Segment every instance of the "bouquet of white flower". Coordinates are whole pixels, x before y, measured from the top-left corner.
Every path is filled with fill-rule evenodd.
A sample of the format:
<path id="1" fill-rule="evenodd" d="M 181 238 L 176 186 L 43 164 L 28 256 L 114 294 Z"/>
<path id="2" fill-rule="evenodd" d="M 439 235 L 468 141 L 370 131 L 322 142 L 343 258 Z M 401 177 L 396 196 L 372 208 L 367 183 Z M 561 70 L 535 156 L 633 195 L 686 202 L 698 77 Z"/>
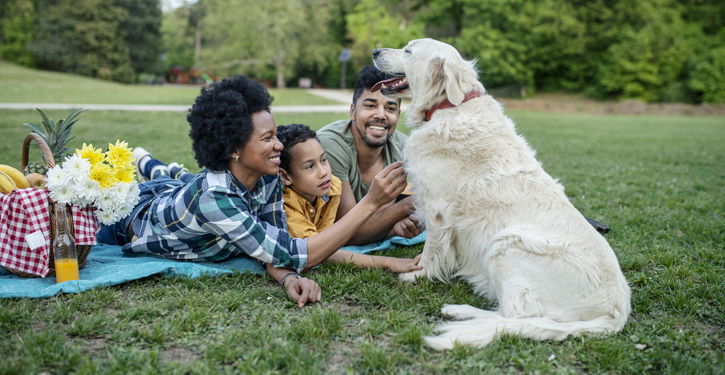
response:
<path id="1" fill-rule="evenodd" d="M 117 141 L 115 145 L 110 144 L 107 152 L 103 153 L 101 149 L 94 149 L 92 144 L 84 144 L 82 149 L 76 150 L 75 154 L 67 157 L 61 166 L 57 165 L 47 172 L 47 187 L 51 199 L 60 204 L 68 204 L 80 206 L 92 205 L 95 209 L 94 214 L 103 225 L 110 225 L 126 217 L 138 202 L 139 198 L 139 191 L 138 184 L 135 179 L 135 169 L 133 163 L 132 151 L 127 146 L 126 142 Z"/>

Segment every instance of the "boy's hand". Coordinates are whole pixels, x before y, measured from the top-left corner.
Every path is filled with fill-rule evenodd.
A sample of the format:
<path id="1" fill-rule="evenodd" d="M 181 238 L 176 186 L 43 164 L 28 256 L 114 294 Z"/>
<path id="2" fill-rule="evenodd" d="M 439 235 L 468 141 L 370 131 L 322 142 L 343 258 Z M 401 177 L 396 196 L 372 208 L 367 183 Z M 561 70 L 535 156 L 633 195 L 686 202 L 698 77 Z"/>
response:
<path id="1" fill-rule="evenodd" d="M 317 283 L 309 279 L 303 277 L 298 279 L 294 278 L 290 278 L 285 281 L 285 288 L 290 299 L 296 302 L 301 309 L 308 302 L 312 303 L 321 301 L 321 288 Z"/>
<path id="2" fill-rule="evenodd" d="M 417 221 L 409 216 L 401 220 L 396 223 L 393 228 L 395 235 L 406 238 L 410 239 L 415 237 L 422 233 L 425 228 L 423 226 L 419 225 Z"/>
<path id="3" fill-rule="evenodd" d="M 399 258 L 390 258 L 388 266 L 389 270 L 396 273 L 405 273 L 424 268 L 418 265 L 421 258 L 421 253 L 413 259 Z"/>
<path id="4" fill-rule="evenodd" d="M 371 198 L 374 204 L 378 207 L 380 207 L 390 202 L 406 189 L 407 183 L 406 179 L 407 175 L 403 168 L 403 163 L 399 161 L 389 165 L 376 175 L 366 196 Z"/>

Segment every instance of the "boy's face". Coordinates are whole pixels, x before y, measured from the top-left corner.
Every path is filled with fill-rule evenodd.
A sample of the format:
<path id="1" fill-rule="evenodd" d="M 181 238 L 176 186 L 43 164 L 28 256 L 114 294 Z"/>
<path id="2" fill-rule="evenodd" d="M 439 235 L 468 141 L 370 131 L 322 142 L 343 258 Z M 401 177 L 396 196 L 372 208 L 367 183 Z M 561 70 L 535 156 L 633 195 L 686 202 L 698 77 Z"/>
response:
<path id="1" fill-rule="evenodd" d="M 316 139 L 312 138 L 293 146 L 291 152 L 291 161 L 289 166 L 289 170 L 282 169 L 282 182 L 294 190 L 309 202 L 315 202 L 316 198 L 329 194 L 331 179 L 331 168 L 328 162 L 327 157 L 320 143 Z"/>

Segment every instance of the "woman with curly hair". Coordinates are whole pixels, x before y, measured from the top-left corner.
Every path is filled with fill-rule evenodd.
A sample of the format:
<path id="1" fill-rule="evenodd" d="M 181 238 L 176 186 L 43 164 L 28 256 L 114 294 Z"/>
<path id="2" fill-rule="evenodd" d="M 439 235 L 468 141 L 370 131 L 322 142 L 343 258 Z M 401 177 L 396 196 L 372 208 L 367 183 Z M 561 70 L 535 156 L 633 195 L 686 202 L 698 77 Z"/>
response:
<path id="1" fill-rule="evenodd" d="M 289 236 L 283 207 L 282 190 L 278 175 L 282 145 L 276 138 L 276 125 L 270 113 L 270 105 L 273 99 L 261 83 L 238 75 L 203 88 L 187 116 L 195 159 L 202 169 L 189 183 L 173 179 L 157 167 L 156 162 L 143 148 L 134 151 L 139 175 L 155 178 L 140 185 L 141 193 L 139 203 L 128 217 L 111 226 L 103 227 L 97 237 L 99 242 L 123 245 L 123 252 L 146 253 L 179 260 L 200 261 L 218 261 L 241 255 L 247 255 L 266 263 L 266 268 L 272 277 L 285 287 L 289 296 L 301 307 L 306 303 L 320 301 L 321 291 L 316 283 L 301 276 L 297 273 L 314 267 L 339 249 L 376 210 L 393 199 L 404 190 L 406 177 L 401 163 L 392 164 L 376 176 L 366 200 L 355 206 L 356 212 L 339 225 L 339 230 L 326 232 L 308 239 L 294 239 Z"/>

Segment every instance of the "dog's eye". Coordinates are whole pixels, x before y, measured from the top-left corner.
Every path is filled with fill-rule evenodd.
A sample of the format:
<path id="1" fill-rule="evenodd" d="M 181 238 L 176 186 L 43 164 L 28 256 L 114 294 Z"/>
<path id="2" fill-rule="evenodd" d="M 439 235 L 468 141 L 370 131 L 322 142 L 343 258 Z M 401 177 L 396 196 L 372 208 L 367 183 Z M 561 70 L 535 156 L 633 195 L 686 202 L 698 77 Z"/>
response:
<path id="1" fill-rule="evenodd" d="M 404 51 L 405 53 L 409 53 L 410 54 L 411 53 L 410 49 L 406 48 Z"/>

